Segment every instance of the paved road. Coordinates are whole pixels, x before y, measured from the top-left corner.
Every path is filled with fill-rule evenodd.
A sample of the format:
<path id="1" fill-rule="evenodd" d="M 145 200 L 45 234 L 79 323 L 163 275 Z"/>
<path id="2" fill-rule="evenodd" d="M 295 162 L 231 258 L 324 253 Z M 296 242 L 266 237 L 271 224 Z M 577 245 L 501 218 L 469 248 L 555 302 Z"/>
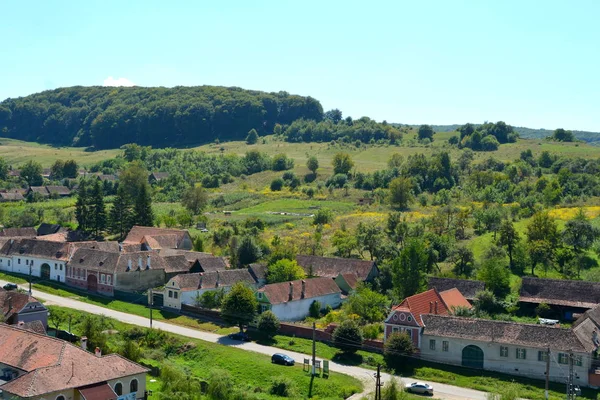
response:
<path id="1" fill-rule="evenodd" d="M 150 322 L 148 318 L 121 312 L 90 304 L 76 300 L 33 290 L 32 296 L 44 301 L 48 305 L 56 305 L 94 314 L 107 316 L 129 324 L 145 327 L 149 327 Z M 282 352 L 281 349 L 262 345 L 252 342 L 247 343 L 235 341 L 220 335 L 188 328 L 159 321 L 153 321 L 153 327 L 164 331 L 205 341 L 270 355 L 276 352 Z M 362 394 L 351 396 L 352 400 L 359 399 L 368 393 L 373 392 L 375 387 L 373 375 L 375 371 L 358 367 L 343 365 L 330 361 L 330 370 L 350 375 L 362 381 L 366 389 Z M 435 397 L 451 400 L 462 400 L 466 399 L 481 400 L 486 400 L 486 393 L 444 384 L 430 382 L 435 388 Z M 310 356 L 300 353 L 285 351 L 285 353 L 294 358 L 299 363 L 303 363 L 303 359 Z M 396 377 L 405 384 L 414 381 L 414 379 Z M 382 381 L 387 382 L 392 376 L 388 374 L 382 374 Z M 0 280 L 0 287 L 8 282 Z M 23 289 L 27 290 L 26 285 L 18 285 Z"/>

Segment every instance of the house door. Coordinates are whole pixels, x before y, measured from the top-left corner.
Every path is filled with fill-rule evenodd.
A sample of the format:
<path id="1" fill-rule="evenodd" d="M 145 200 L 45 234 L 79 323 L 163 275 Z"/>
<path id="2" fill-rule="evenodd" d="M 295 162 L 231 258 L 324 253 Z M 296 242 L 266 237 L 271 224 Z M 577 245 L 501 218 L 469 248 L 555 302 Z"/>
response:
<path id="1" fill-rule="evenodd" d="M 89 274 L 87 280 L 87 290 L 91 292 L 97 292 L 97 278 L 95 275 Z"/>
<path id="2" fill-rule="evenodd" d="M 477 346 L 473 345 L 469 345 L 464 348 L 462 352 L 462 366 L 474 368 L 483 369 L 484 363 L 484 354 L 482 349 Z"/>
<path id="3" fill-rule="evenodd" d="M 45 263 L 41 265 L 41 279 L 44 280 L 50 280 L 51 268 L 49 264 Z"/>

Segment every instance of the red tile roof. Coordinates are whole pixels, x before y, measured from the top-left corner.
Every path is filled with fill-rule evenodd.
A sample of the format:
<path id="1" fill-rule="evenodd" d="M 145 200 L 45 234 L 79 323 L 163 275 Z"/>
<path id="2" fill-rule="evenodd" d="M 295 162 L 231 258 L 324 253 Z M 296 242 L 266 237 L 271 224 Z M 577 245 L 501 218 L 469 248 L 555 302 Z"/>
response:
<path id="1" fill-rule="evenodd" d="M 457 289 L 452 289 L 445 292 L 445 299 L 435 288 L 409 297 L 408 297 L 401 303 L 392 309 L 394 310 L 411 312 L 419 325 L 423 327 L 422 315 L 427 314 L 448 315 L 452 307 L 461 306 L 471 306 L 468 302 Z"/>
<path id="2" fill-rule="evenodd" d="M 281 304 L 289 301 L 290 286 L 292 286 L 292 301 L 323 296 L 336 293 L 341 293 L 341 291 L 333 279 L 329 278 L 311 278 L 313 279 L 299 280 L 270 284 L 266 285 L 258 291 L 264 293 L 271 304 Z M 304 296 L 302 296 L 302 283 L 305 282 Z"/>
<path id="3" fill-rule="evenodd" d="M 82 395 L 84 400 L 114 400 L 118 397 L 109 385 L 105 383 L 102 383 L 79 389 L 80 394 Z"/>
<path id="4" fill-rule="evenodd" d="M 453 308 L 458 307 L 464 307 L 471 308 L 471 304 L 468 301 L 457 288 L 452 288 L 439 293 L 449 310 L 452 311 Z"/>
<path id="5" fill-rule="evenodd" d="M 1 386 L 4 393 L 24 398 L 40 396 L 49 393 L 87 386 L 137 374 L 147 373 L 147 369 L 120 356 L 115 354 L 99 357 L 65 341 L 12 327 L 4 324 L 0 324 L 0 363 L 23 370 L 25 374 Z"/>
<path id="6" fill-rule="evenodd" d="M 14 291 L 7 291 L 1 288 L 0 289 L 0 312 L 4 317 L 7 321 L 16 313 L 20 312 L 28 303 L 38 303 L 38 300 L 32 297 L 27 294 Z"/>

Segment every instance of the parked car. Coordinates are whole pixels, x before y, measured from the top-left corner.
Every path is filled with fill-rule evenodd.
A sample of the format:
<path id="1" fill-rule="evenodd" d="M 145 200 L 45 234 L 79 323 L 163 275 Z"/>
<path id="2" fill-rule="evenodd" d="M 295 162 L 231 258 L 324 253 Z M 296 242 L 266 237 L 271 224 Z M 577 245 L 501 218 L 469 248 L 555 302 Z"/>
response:
<path id="1" fill-rule="evenodd" d="M 419 382 L 412 382 L 414 383 L 407 384 L 406 387 L 406 391 L 413 393 L 424 394 L 429 395 L 433 395 L 433 386 L 430 385 L 425 383 Z"/>
<path id="2" fill-rule="evenodd" d="M 295 360 L 288 356 L 284 354 L 280 353 L 274 353 L 272 357 L 272 363 L 289 366 L 293 366 L 295 364 Z"/>
<path id="3" fill-rule="evenodd" d="M 246 333 L 242 332 L 236 332 L 238 333 L 233 333 L 227 336 L 231 339 L 240 341 L 249 342 L 250 340 L 250 338 Z"/>
<path id="4" fill-rule="evenodd" d="M 8 291 L 12 290 L 16 290 L 18 288 L 17 284 L 13 283 L 7 283 L 3 286 L 3 290 L 4 289 Z"/>

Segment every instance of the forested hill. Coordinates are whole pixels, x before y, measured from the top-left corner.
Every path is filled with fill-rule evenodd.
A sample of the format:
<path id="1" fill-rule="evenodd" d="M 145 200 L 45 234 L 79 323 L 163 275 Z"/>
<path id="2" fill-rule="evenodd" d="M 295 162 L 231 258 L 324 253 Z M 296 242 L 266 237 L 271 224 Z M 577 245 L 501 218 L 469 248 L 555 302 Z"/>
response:
<path id="1" fill-rule="evenodd" d="M 319 121 L 323 118 L 323 108 L 315 98 L 292 95 L 285 92 L 271 93 L 246 90 L 240 88 L 207 86 L 163 88 L 125 87 L 85 87 L 77 86 L 47 91 L 16 99 L 8 99 L 0 103 L 0 136 L 55 145 L 92 146 L 98 149 L 115 148 L 127 143 L 135 143 L 157 147 L 177 146 L 206 143 L 216 140 L 243 140 L 251 129 L 256 129 L 259 134 L 272 133 L 276 123 L 284 125 L 302 118 Z"/>

